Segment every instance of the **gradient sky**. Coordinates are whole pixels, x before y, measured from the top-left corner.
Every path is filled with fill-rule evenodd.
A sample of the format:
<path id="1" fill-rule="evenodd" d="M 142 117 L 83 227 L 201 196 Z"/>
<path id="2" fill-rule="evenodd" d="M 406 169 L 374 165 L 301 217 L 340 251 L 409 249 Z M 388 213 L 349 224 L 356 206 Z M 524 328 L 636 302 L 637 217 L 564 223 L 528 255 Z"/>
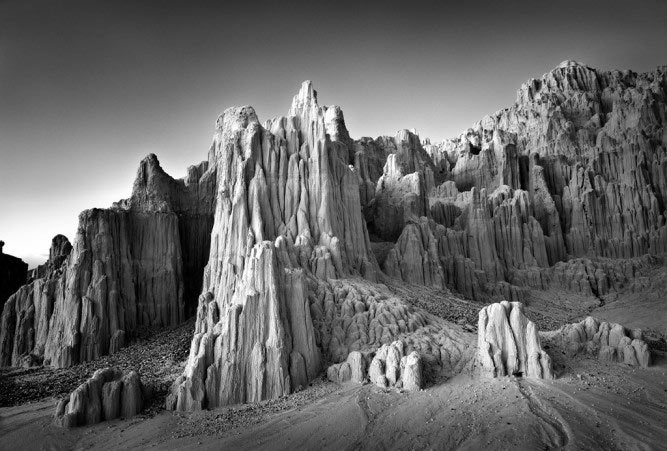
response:
<path id="1" fill-rule="evenodd" d="M 413 127 L 433 141 L 456 135 L 483 116 L 511 104 L 521 83 L 547 72 L 567 58 L 605 69 L 651 70 L 667 61 L 667 1 L 474 1 L 451 6 L 443 2 L 291 2 L 196 1 L 0 0 L 0 238 L 6 242 L 5 252 L 19 256 L 33 265 L 45 261 L 51 237 L 60 232 L 74 239 L 79 211 L 92 207 L 107 207 L 114 201 L 128 196 L 138 163 L 147 153 L 156 153 L 167 172 L 181 178 L 187 166 L 205 159 L 217 115 L 229 106 L 253 104 L 261 120 L 285 114 L 303 79 L 313 79 L 321 103 L 341 105 L 352 137 L 394 134 L 397 129 Z"/>

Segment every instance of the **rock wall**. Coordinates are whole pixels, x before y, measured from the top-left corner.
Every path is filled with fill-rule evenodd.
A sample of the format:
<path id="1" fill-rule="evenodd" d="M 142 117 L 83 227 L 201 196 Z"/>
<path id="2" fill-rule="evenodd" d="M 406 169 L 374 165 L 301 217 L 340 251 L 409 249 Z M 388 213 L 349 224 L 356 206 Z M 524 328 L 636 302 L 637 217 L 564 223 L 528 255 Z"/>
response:
<path id="1" fill-rule="evenodd" d="M 218 165 L 218 194 L 211 250 L 198 307 L 196 330 L 186 370 L 173 386 L 166 406 L 171 409 L 188 410 L 279 397 L 307 384 L 321 369 L 321 360 L 341 362 L 353 351 L 372 351 L 406 333 L 406 347 L 427 353 L 429 362 L 447 372 L 462 364 L 468 343 L 456 333 L 440 333 L 437 319 L 415 309 L 374 283 L 379 273 L 361 212 L 360 181 L 374 176 L 370 169 L 363 174 L 348 165 L 361 157 L 359 148 L 352 148 L 339 107 L 320 107 L 310 81 L 304 83 L 287 116 L 268 121 L 262 128 L 252 107 L 230 108 L 219 117 L 214 140 Z M 441 352 L 441 345 L 452 352 Z"/>
<path id="2" fill-rule="evenodd" d="M 306 81 L 293 101 L 288 116 L 272 120 L 261 126 L 252 107 L 230 108 L 219 117 L 213 142 L 217 165 L 217 198 L 210 253 L 197 313 L 196 333 L 185 373 L 174 386 L 168 407 L 185 410 L 279 397 L 306 383 L 319 372 L 320 350 L 316 347 L 312 321 L 310 317 L 303 270 L 310 276 L 324 279 L 356 274 L 374 279 L 378 271 L 359 206 L 359 188 L 357 176 L 348 166 L 353 154 L 340 109 L 320 107 L 311 83 Z"/>
<path id="3" fill-rule="evenodd" d="M 24 262 L 19 258 L 3 253 L 4 241 L 0 241 L 0 312 L 2 312 L 4 304 L 13 293 L 27 281 L 28 264 Z"/>
<path id="4" fill-rule="evenodd" d="M 210 170 L 208 161 L 189 168 L 185 179 L 175 180 L 163 171 L 155 155 L 149 155 L 140 164 L 130 198 L 119 202 L 108 209 L 91 209 L 80 213 L 77 234 L 68 256 L 63 256 L 63 245 L 69 250 L 70 246 L 55 237 L 46 267 L 39 268 L 35 275 L 40 277 L 22 288 L 14 295 L 11 306 L 3 313 L 0 340 L 0 364 L 12 366 L 41 364 L 64 367 L 112 353 L 124 345 L 139 326 L 168 326 L 178 324 L 193 312 L 203 275 L 206 254 L 210 241 L 216 183 L 215 160 Z"/>
<path id="5" fill-rule="evenodd" d="M 661 67 L 652 73 L 639 74 L 629 71 L 599 71 L 574 62 L 565 62 L 551 72 L 521 86 L 515 105 L 484 118 L 457 138 L 423 146 L 430 159 L 415 171 L 434 171 L 446 181 L 427 190 L 428 210 L 423 216 L 437 223 L 419 232 L 425 239 L 421 249 L 405 252 L 407 242 L 417 242 L 415 225 L 406 226 L 397 240 L 396 251 L 385 268 L 390 275 L 408 280 L 402 274 L 405 268 L 424 267 L 441 267 L 446 285 L 469 297 L 482 300 L 509 286 L 544 286 L 540 279 L 547 278 L 553 267 L 572 261 L 573 272 L 580 266 L 575 259 L 584 258 L 609 268 L 614 265 L 603 259 L 628 259 L 667 252 L 667 228 L 665 224 L 665 202 L 667 170 L 667 68 Z M 440 277 L 421 277 L 425 285 L 440 286 Z M 595 276 L 582 290 L 596 292 Z M 375 220 L 393 212 L 389 206 L 386 212 L 376 212 Z M 376 188 L 375 202 L 378 206 L 379 192 Z M 439 256 L 431 254 L 434 245 Z M 413 218 L 406 223 L 419 223 Z"/>

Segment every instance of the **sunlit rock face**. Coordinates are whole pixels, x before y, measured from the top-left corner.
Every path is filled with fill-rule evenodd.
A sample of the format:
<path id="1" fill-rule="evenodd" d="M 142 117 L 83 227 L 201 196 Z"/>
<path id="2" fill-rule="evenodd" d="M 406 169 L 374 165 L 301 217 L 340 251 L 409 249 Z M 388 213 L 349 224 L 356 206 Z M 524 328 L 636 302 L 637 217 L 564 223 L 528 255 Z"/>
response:
<path id="1" fill-rule="evenodd" d="M 108 209 L 93 209 L 82 212 L 79 217 L 79 225 L 73 245 L 54 239 L 47 264 L 35 272 L 36 279 L 13 295 L 11 307 L 3 311 L 0 341 L 0 364 L 13 366 L 43 364 L 59 367 L 65 367 L 112 353 L 122 347 L 139 326 L 167 326 L 179 324 L 194 307 L 203 276 L 212 225 L 216 178 L 215 167 L 209 170 L 209 161 L 189 168 L 185 179 L 175 180 L 163 171 L 155 155 L 149 155 L 140 164 L 130 198 L 119 202 Z"/>
<path id="2" fill-rule="evenodd" d="M 211 237 L 211 250 L 204 277 L 204 286 L 197 313 L 196 333 L 185 373 L 174 385 L 167 407 L 186 410 L 279 397 L 306 383 L 320 371 L 320 354 L 310 313 L 306 276 L 324 280 L 357 274 L 374 281 L 379 271 L 373 255 L 360 207 L 358 177 L 349 165 L 354 154 L 340 109 L 320 107 L 311 82 L 304 82 L 286 117 L 276 118 L 261 126 L 253 107 L 228 108 L 218 119 L 213 143 L 217 168 L 217 187 L 215 220 Z"/>
<path id="3" fill-rule="evenodd" d="M 626 263 L 626 259 L 663 254 L 667 249 L 667 228 L 665 224 L 665 205 L 667 190 L 667 68 L 661 67 L 652 72 L 640 74 L 629 71 L 600 71 L 572 61 L 566 61 L 540 79 L 534 79 L 520 87 L 515 105 L 484 118 L 457 138 L 423 146 L 430 160 L 419 168 L 427 172 L 431 170 L 446 181 L 427 190 L 429 209 L 424 216 L 435 221 L 430 227 L 431 233 L 421 232 L 430 244 L 417 251 L 405 252 L 405 242 L 414 241 L 415 226 L 406 227 L 397 241 L 397 250 L 385 271 L 405 280 L 396 268 L 427 267 L 435 274 L 443 273 L 445 285 L 469 297 L 481 300 L 497 294 L 517 301 L 520 297 L 517 287 L 547 288 L 559 280 L 563 271 L 572 272 L 580 283 L 568 283 L 568 289 L 602 295 Z M 424 277 L 424 284 L 440 286 L 440 277 Z M 392 172 L 388 167 L 382 178 Z M 431 250 L 437 248 L 437 259 Z"/>
<path id="4" fill-rule="evenodd" d="M 32 275 L 31 280 L 28 284 L 21 286 L 8 300 L 0 318 L 0 366 L 29 366 L 38 365 L 42 363 L 46 341 L 48 337 L 49 324 L 53 311 L 53 306 L 58 290 L 62 291 L 62 267 L 72 249 L 69 239 L 62 235 L 56 235 L 52 241 L 47 262 L 31 271 Z"/>
<path id="5" fill-rule="evenodd" d="M 523 303 L 504 301 L 500 303 L 495 303 L 481 309 L 479 313 L 478 334 L 478 363 L 483 374 L 493 377 L 510 376 L 518 376 L 541 379 L 554 379 L 550 356 L 542 349 L 537 328 L 533 322 L 527 319 L 523 312 Z"/>

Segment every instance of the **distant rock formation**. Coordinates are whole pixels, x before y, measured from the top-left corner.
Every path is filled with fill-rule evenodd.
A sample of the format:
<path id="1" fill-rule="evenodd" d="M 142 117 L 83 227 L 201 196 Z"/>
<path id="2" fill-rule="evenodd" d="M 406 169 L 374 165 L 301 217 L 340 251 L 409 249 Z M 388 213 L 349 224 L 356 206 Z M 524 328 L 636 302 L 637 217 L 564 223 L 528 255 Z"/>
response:
<path id="1" fill-rule="evenodd" d="M 2 312 L 5 303 L 10 296 L 21 286 L 26 283 L 27 279 L 28 264 L 24 262 L 19 258 L 3 253 L 4 241 L 0 241 L 0 312 Z"/>
<path id="2" fill-rule="evenodd" d="M 65 261 L 72 248 L 67 238 L 62 235 L 56 235 L 52 240 L 48 261 L 33 271 L 40 276 L 19 288 L 8 300 L 0 318 L 0 366 L 21 366 L 28 367 L 42 364 L 51 319 L 55 300 L 64 290 L 61 279 Z"/>
<path id="3" fill-rule="evenodd" d="M 566 325 L 556 331 L 547 332 L 543 334 L 546 339 L 559 342 L 562 348 L 566 350 L 570 357 L 580 353 L 596 356 L 601 360 L 624 363 L 632 366 L 647 367 L 651 364 L 651 355 L 647 345 L 642 339 L 642 330 L 629 331 L 622 325 L 599 320 L 593 317 L 588 317 L 580 322 Z"/>
<path id="4" fill-rule="evenodd" d="M 140 413 L 143 407 L 143 387 L 139 375 L 134 371 L 123 372 L 116 368 L 105 368 L 96 371 L 93 376 L 72 392 L 68 398 L 63 399 L 57 404 L 54 419 L 56 424 L 65 427 L 72 427 L 90 425 L 119 418 L 128 419 Z"/>
<path id="5" fill-rule="evenodd" d="M 421 250 L 405 252 L 407 242 L 415 242 L 415 226 L 404 227 L 395 252 L 385 270 L 393 276 L 408 281 L 413 273 L 403 268 L 427 267 L 433 277 L 421 277 L 420 283 L 438 287 L 443 273 L 445 285 L 471 298 L 483 300 L 496 293 L 519 299 L 516 287 L 545 288 L 550 283 L 552 268 L 584 257 L 594 266 L 602 258 L 625 259 L 664 254 L 667 250 L 667 231 L 665 209 L 667 195 L 667 66 L 643 75 L 628 71 L 599 71 L 569 60 L 541 78 L 532 80 L 520 87 L 515 105 L 484 118 L 458 137 L 438 144 L 424 144 L 423 149 L 430 158 L 414 158 L 413 178 L 434 171 L 434 176 L 446 181 L 427 190 L 428 210 L 423 216 L 434 220 L 430 234 L 422 227 L 420 234 L 432 244 L 421 246 Z M 598 295 L 598 280 L 611 278 L 616 271 L 613 264 L 624 265 L 623 259 L 603 263 L 611 271 L 601 275 L 599 270 L 586 276 L 589 282 L 567 286 L 576 292 L 581 287 Z M 370 210 L 369 225 L 393 214 L 399 202 L 393 200 L 391 208 Z M 383 195 L 378 183 L 371 204 L 381 205 Z M 394 171 L 389 164 L 380 180 L 389 179 Z M 373 191 L 365 182 L 359 189 L 366 194 Z M 421 150 L 408 148 L 413 155 L 421 155 Z M 419 189 L 412 189 L 419 199 L 423 195 Z M 358 144 L 366 150 L 367 139 Z M 396 240 L 386 233 L 382 239 Z M 394 158 L 389 149 L 388 162 Z"/>
<path id="6" fill-rule="evenodd" d="M 511 376 L 518 376 L 543 379 L 553 379 L 553 374 L 550 356 L 542 349 L 537 328 L 533 322 L 527 319 L 523 312 L 523 303 L 502 301 L 504 302 L 492 304 L 480 310 L 478 328 L 478 361 L 483 373 L 492 377 Z"/>
<path id="7" fill-rule="evenodd" d="M 130 198 L 116 203 L 109 209 L 93 209 L 82 212 L 79 217 L 79 226 L 73 246 L 57 237 L 53 241 L 49 260 L 44 268 L 38 268 L 36 276 L 40 277 L 18 291 L 12 308 L 4 309 L 0 339 L 0 365 L 24 365 L 43 364 L 58 367 L 66 367 L 114 352 L 123 346 L 139 326 L 166 326 L 180 324 L 189 312 L 194 312 L 196 294 L 200 289 L 210 241 L 216 186 L 215 160 L 190 167 L 185 179 L 175 180 L 163 171 L 155 155 L 149 155 L 140 164 Z"/>
<path id="8" fill-rule="evenodd" d="M 45 263 L 30 270 L 28 274 L 28 282 L 36 280 L 34 279 L 44 278 L 58 270 L 69 255 L 73 247 L 65 235 L 57 234 L 52 240 L 51 246 L 49 250 L 49 255 L 48 259 Z"/>

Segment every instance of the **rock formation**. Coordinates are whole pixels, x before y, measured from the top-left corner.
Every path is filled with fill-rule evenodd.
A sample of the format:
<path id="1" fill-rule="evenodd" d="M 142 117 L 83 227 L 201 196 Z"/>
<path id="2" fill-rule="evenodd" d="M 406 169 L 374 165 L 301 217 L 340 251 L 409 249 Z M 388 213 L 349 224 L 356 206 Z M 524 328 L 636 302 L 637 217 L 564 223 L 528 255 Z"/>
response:
<path id="1" fill-rule="evenodd" d="M 350 381 L 358 383 L 362 383 L 367 380 L 381 388 L 391 387 L 402 388 L 406 390 L 417 390 L 423 387 L 423 375 L 422 358 L 418 351 L 413 351 L 408 354 L 405 353 L 405 345 L 400 339 L 389 344 L 384 344 L 376 352 L 366 352 L 352 351 L 344 362 L 332 365 L 327 370 L 327 377 L 330 381 L 342 383 Z"/>
<path id="2" fill-rule="evenodd" d="M 477 300 L 521 299 L 525 289 L 555 287 L 598 297 L 620 286 L 645 268 L 659 263 L 667 248 L 665 201 L 667 194 L 667 68 L 644 74 L 597 71 L 570 61 L 519 89 L 515 105 L 484 118 L 457 138 L 434 144 L 405 129 L 390 137 L 350 139 L 340 107 L 320 106 L 311 82 L 304 82 L 287 115 L 261 123 L 252 107 L 231 107 L 218 117 L 207 161 L 189 168 L 185 179 L 175 180 L 164 172 L 153 154 L 141 162 L 130 198 L 105 209 L 84 210 L 70 253 L 62 238 L 54 241 L 49 261 L 6 303 L 0 335 L 0 364 L 67 366 L 117 351 L 140 326 L 168 326 L 196 313 L 195 332 L 185 370 L 168 393 L 168 409 L 192 410 L 280 397 L 305 386 L 322 371 L 322 362 L 334 363 L 327 371 L 333 381 L 370 381 L 383 386 L 421 387 L 431 374 L 448 377 L 470 364 L 471 334 L 407 303 L 381 282 L 388 277 L 445 291 L 451 289 Z M 549 356 L 542 350 L 535 325 L 524 316 L 520 302 L 502 302 L 480 311 L 478 359 L 487 374 L 553 378 Z M 602 355 L 640 364 L 646 360 L 641 343 L 601 340 Z"/>
<path id="3" fill-rule="evenodd" d="M 310 81 L 304 83 L 287 116 L 271 120 L 261 127 L 252 107 L 230 108 L 219 117 L 214 142 L 218 164 L 218 194 L 209 261 L 205 271 L 203 295 L 199 299 L 196 330 L 186 370 L 173 386 L 166 405 L 171 409 L 186 410 L 279 397 L 303 386 L 319 372 L 321 357 L 341 363 L 353 351 L 370 351 L 396 339 L 401 333 L 413 333 L 405 347 L 427 351 L 431 364 L 447 372 L 462 364 L 466 341 L 455 333 L 440 332 L 437 319 L 414 309 L 373 283 L 379 274 L 360 207 L 360 181 L 373 176 L 370 170 L 362 174 L 349 165 L 363 156 L 351 145 L 339 107 L 320 107 Z M 382 152 L 373 159 L 380 162 Z M 440 345 L 450 350 L 441 353 Z"/>
<path id="4" fill-rule="evenodd" d="M 64 235 L 58 234 L 52 239 L 51 246 L 49 250 L 49 257 L 45 263 L 30 270 L 28 274 L 28 280 L 29 282 L 37 279 L 44 278 L 51 274 L 60 268 L 72 250 L 72 246 L 68 239 Z"/>
<path id="5" fill-rule="evenodd" d="M 23 366 L 27 367 L 42 364 L 54 303 L 57 296 L 63 294 L 62 277 L 65 261 L 72 248 L 67 238 L 62 235 L 56 235 L 52 241 L 47 262 L 33 270 L 34 275 L 39 277 L 31 280 L 28 284 L 22 286 L 8 300 L 0 318 L 0 366 Z"/>
<path id="6" fill-rule="evenodd" d="M 201 282 L 210 240 L 216 183 L 215 160 L 189 167 L 185 179 L 175 180 L 163 171 L 155 155 L 150 155 L 141 162 L 130 198 L 116 203 L 109 209 L 86 210 L 80 214 L 77 235 L 68 257 L 63 261 L 63 252 L 70 249 L 56 236 L 45 269 L 37 269 L 38 278 L 18 291 L 12 308 L 3 313 L 3 326 L 0 338 L 0 365 L 11 365 L 42 363 L 56 367 L 65 367 L 114 352 L 125 343 L 139 326 L 166 326 L 179 324 L 193 308 Z"/>
<path id="7" fill-rule="evenodd" d="M 601 360 L 624 363 L 632 366 L 649 367 L 651 360 L 650 352 L 647 345 L 642 339 L 642 330 L 629 331 L 622 325 L 599 320 L 593 317 L 588 317 L 580 322 L 566 325 L 557 330 L 544 333 L 546 339 L 559 342 L 562 348 L 567 350 L 569 357 L 581 353 L 596 356 Z"/>
<path id="8" fill-rule="evenodd" d="M 483 373 L 492 377 L 509 376 L 521 376 L 530 378 L 553 379 L 553 374 L 550 356 L 542 349 L 537 329 L 534 323 L 526 318 L 523 312 L 523 303 L 504 301 L 500 303 L 495 303 L 481 309 L 479 313 L 478 334 L 478 361 Z"/>
<path id="9" fill-rule="evenodd" d="M 55 423 L 64 427 L 72 427 L 90 425 L 119 418 L 129 419 L 141 412 L 143 405 L 143 388 L 139 375 L 134 371 L 123 372 L 116 368 L 105 368 L 96 371 L 93 376 L 72 392 L 69 397 L 59 401 L 54 415 Z"/>
<path id="10" fill-rule="evenodd" d="M 433 172 L 445 182 L 426 189 L 427 211 L 423 215 L 445 228 L 430 225 L 431 233 L 421 228 L 424 246 L 406 253 L 406 242 L 416 242 L 416 226 L 405 227 L 396 244 L 396 251 L 385 268 L 391 275 L 407 281 L 413 274 L 399 269 L 425 267 L 436 277 L 422 277 L 419 282 L 437 287 L 443 282 L 438 274 L 443 273 L 445 285 L 475 299 L 485 299 L 497 292 L 517 294 L 516 286 L 544 287 L 552 276 L 554 265 L 572 264 L 566 271 L 579 271 L 576 259 L 584 258 L 587 266 L 602 265 L 611 270 L 606 274 L 619 272 L 612 266 L 625 264 L 622 259 L 664 254 L 667 249 L 667 228 L 665 224 L 665 203 L 667 192 L 667 68 L 661 67 L 650 73 L 639 74 L 629 71 L 600 71 L 568 60 L 540 79 L 531 80 L 520 88 L 515 105 L 484 118 L 457 138 L 423 146 L 429 157 L 423 164 L 417 159 L 413 174 Z M 598 279 L 607 275 L 587 276 L 588 282 L 569 286 L 576 291 L 582 289 L 598 296 Z M 388 207 L 374 210 L 368 226 L 396 212 Z M 395 170 L 388 163 L 394 158 L 389 153 L 381 181 L 391 177 Z M 369 204 L 382 205 L 380 181 Z M 360 188 L 364 193 L 373 191 L 365 185 Z M 421 199 L 421 190 L 413 191 Z M 395 239 L 386 234 L 382 239 Z"/>
<path id="11" fill-rule="evenodd" d="M 28 264 L 24 262 L 19 258 L 3 253 L 4 241 L 0 241 L 0 314 L 6 301 L 19 287 L 26 283 L 27 279 Z"/>

